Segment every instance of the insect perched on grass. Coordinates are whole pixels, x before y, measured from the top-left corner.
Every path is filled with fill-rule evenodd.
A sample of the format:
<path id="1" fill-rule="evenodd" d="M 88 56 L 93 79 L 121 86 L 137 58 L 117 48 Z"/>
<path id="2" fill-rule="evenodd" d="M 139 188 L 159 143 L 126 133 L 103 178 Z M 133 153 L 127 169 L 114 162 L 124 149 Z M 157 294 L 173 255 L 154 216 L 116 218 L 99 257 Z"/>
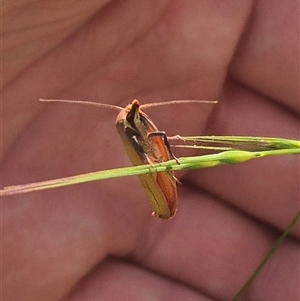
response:
<path id="1" fill-rule="evenodd" d="M 85 104 L 116 109 L 120 112 L 116 119 L 116 127 L 124 145 L 127 153 L 133 165 L 138 165 L 159 163 L 174 159 L 179 164 L 179 160 L 175 157 L 171 150 L 166 133 L 158 130 L 152 121 L 141 109 L 152 106 L 157 106 L 169 104 L 184 104 L 193 102 L 200 103 L 215 103 L 214 101 L 198 100 L 177 100 L 159 103 L 155 103 L 140 105 L 138 100 L 134 100 L 124 108 L 118 106 L 91 102 L 87 101 L 48 99 L 41 99 L 41 101 L 54 102 L 60 102 Z M 168 219 L 174 215 L 177 209 L 177 190 L 176 185 L 178 181 L 175 177 L 173 171 L 153 173 L 139 175 L 140 180 L 153 209 L 153 215 L 164 219 Z"/>

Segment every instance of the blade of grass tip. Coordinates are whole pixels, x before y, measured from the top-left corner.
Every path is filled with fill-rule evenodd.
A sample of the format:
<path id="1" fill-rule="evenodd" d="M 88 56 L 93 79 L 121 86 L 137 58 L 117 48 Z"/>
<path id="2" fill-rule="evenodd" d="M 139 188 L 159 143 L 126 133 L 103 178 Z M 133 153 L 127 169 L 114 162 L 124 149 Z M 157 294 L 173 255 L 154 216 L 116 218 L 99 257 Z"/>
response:
<path id="1" fill-rule="evenodd" d="M 183 137 L 179 136 L 181 140 L 185 139 L 190 140 L 204 139 L 207 140 L 228 141 L 250 142 L 256 142 L 277 143 L 282 143 L 283 145 L 287 144 L 289 145 L 293 145 L 293 147 L 298 146 L 299 148 L 300 142 L 300 141 L 283 138 L 275 137 L 266 137 L 246 136 L 216 136 L 213 135 L 209 136 L 189 136 Z"/>
<path id="2" fill-rule="evenodd" d="M 286 229 L 268 253 L 250 277 L 242 287 L 240 290 L 232 300 L 233 301 L 238 301 L 239 299 L 250 286 L 265 265 L 271 258 L 274 254 L 275 252 L 283 242 L 285 238 L 295 225 L 298 220 L 299 220 L 300 216 L 300 211 L 298 211 L 298 212 Z"/>
<path id="3" fill-rule="evenodd" d="M 255 148 L 259 147 L 263 149 L 283 149 L 300 148 L 300 141 L 282 138 L 264 137 L 239 136 L 188 136 L 186 137 L 179 137 L 184 141 L 192 142 L 192 141 L 201 143 L 209 143 L 230 144 L 240 146 L 246 146 Z"/>
<path id="4" fill-rule="evenodd" d="M 3 190 L 0 190 L 0 196 L 4 196 L 25 193 L 43 190 L 63 187 L 72 185 L 85 183 L 95 181 L 112 178 L 126 176 L 135 175 L 134 171 L 140 175 L 139 170 L 145 168 L 142 164 L 141 166 L 120 168 L 115 169 L 98 171 L 94 172 L 87 173 L 74 176 L 66 177 L 27 184 L 23 184 L 5 187 Z M 147 172 L 149 172 L 149 166 L 148 166 Z"/>

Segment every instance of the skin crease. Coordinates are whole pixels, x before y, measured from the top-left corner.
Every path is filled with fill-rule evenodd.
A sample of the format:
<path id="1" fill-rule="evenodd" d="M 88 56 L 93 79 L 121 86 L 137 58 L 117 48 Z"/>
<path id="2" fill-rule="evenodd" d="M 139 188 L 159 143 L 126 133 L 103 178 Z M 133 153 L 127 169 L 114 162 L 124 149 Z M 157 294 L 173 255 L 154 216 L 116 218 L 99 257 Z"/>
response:
<path id="1" fill-rule="evenodd" d="M 2 3 L 2 108 L 1 119 L 2 159 L 1 176 L 2 186 L 32 182 L 129 165 L 129 161 L 114 127 L 116 111 L 79 105 L 39 103 L 38 98 L 58 98 L 88 100 L 125 106 L 135 97 L 143 103 L 175 99 L 218 99 L 218 105 L 173 106 L 149 109 L 147 113 L 159 128 L 171 135 L 201 134 L 270 136 L 297 139 L 299 128 L 299 4 L 295 1 L 220 1 L 179 0 L 175 1 L 91 1 L 34 1 L 23 0 Z M 187 172 L 180 176 L 178 211 L 173 219 L 166 221 L 151 217 L 151 209 L 137 178 L 122 178 L 15 196 L 2 199 L 1 249 L 2 261 L 2 300 L 17 300 L 71 301 L 80 300 L 228 300 L 236 294 L 298 211 L 299 197 L 299 159 L 296 155 L 255 160 L 239 165 Z M 299 227 L 295 228 L 241 300 L 299 300 Z"/>

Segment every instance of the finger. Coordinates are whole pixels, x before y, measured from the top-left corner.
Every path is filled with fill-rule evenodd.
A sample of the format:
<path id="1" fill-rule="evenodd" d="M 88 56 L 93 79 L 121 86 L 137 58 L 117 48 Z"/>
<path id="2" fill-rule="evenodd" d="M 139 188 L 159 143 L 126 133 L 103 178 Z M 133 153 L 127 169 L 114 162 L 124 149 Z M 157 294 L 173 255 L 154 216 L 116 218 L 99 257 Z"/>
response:
<path id="1" fill-rule="evenodd" d="M 66 297 L 65 301 L 94 300 L 99 300 L 100 295 L 102 300 L 114 300 L 118 301 L 125 300 L 172 300 L 177 301 L 181 300 L 192 301 L 208 301 L 212 299 L 206 297 L 192 288 L 189 287 L 162 275 L 157 274 L 150 270 L 145 269 L 137 265 L 124 261 L 115 259 L 111 259 L 100 265 L 86 277 L 81 280 L 76 286 L 72 293 Z"/>
<path id="2" fill-rule="evenodd" d="M 189 179 L 206 190 L 244 210 L 274 225 L 283 230 L 298 210 L 299 188 L 299 157 L 294 155 L 277 157 L 260 159 L 251 161 L 235 166 L 224 166 L 217 168 L 200 170 L 196 176 L 190 173 Z M 218 135 L 240 135 L 278 137 L 297 139 L 298 131 L 298 120 L 291 112 L 256 94 L 234 83 L 229 83 L 219 103 L 209 132 Z"/>
<path id="3" fill-rule="evenodd" d="M 262 260 L 273 244 L 277 236 L 273 230 L 262 224 L 257 223 L 253 219 L 225 204 L 190 190 L 179 205 L 179 210 L 176 217 L 166 225 L 153 222 L 146 238 L 141 241 L 142 246 L 137 247 L 133 258 L 138 263 L 193 287 L 217 300 L 230 300 L 237 292 Z M 247 296 L 253 299 L 267 299 L 269 295 L 274 296 L 273 300 L 281 300 L 288 295 L 291 301 L 297 295 L 298 261 L 298 245 L 292 240 L 288 240 L 285 244 L 265 267 L 263 271 L 253 285 Z"/>
<path id="4" fill-rule="evenodd" d="M 299 38 L 298 29 L 299 25 L 298 18 L 298 2 L 290 2 L 289 5 L 282 5 L 282 1 L 264 1 L 254 4 L 252 15 L 247 28 L 241 40 L 230 72 L 233 77 L 244 84 L 275 100 L 288 106 L 299 113 Z"/>

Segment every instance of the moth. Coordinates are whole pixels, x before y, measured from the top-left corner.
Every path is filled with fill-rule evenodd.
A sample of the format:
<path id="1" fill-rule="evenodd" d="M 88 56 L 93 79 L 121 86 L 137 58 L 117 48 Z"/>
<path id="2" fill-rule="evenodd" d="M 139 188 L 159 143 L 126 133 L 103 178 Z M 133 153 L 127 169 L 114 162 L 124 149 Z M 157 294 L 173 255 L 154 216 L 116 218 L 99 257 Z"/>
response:
<path id="1" fill-rule="evenodd" d="M 173 158 L 179 163 L 178 159 L 173 155 L 165 132 L 159 131 L 152 121 L 141 109 L 139 102 L 135 99 L 120 112 L 116 120 L 116 127 L 124 145 L 127 153 L 133 165 L 150 164 L 168 161 Z M 167 172 L 151 173 L 138 176 L 146 193 L 153 209 L 153 215 L 165 219 L 172 217 L 175 213 L 177 209 L 177 189 L 176 184 L 177 180 L 171 170 Z"/>

